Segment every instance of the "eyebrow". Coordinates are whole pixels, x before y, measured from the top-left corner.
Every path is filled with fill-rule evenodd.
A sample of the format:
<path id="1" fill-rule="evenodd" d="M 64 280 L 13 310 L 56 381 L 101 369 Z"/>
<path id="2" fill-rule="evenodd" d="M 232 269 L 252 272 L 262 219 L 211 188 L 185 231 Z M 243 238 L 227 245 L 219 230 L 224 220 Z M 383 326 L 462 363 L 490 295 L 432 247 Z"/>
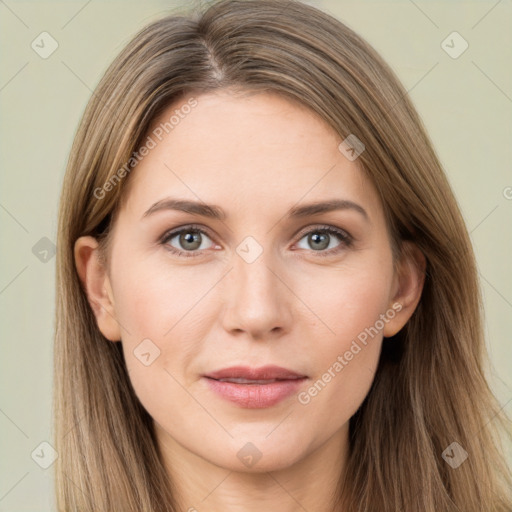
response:
<path id="1" fill-rule="evenodd" d="M 218 220 L 225 220 L 226 215 L 222 208 L 216 205 L 208 204 L 203 202 L 170 198 L 166 198 L 155 203 L 143 214 L 142 218 L 147 217 L 159 211 L 166 210 L 174 210 Z M 353 201 L 342 199 L 330 199 L 332 200 L 320 201 L 293 207 L 284 215 L 288 218 L 301 218 L 320 214 L 338 210 L 352 210 L 357 212 L 363 216 L 365 220 L 369 221 L 369 217 L 365 209 L 361 206 Z"/>

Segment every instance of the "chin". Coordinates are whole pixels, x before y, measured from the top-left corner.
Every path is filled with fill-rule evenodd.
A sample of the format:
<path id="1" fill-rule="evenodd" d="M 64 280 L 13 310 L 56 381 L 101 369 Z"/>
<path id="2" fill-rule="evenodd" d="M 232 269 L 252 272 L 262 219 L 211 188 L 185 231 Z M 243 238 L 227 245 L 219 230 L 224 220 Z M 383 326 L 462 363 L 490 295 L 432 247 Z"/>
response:
<path id="1" fill-rule="evenodd" d="M 230 442 L 230 446 L 218 453 L 211 462 L 231 471 L 247 473 L 259 473 L 286 469 L 298 462 L 304 455 L 304 447 L 309 444 L 295 439 L 290 439 L 289 435 L 279 436 L 276 431 L 271 437 L 275 435 L 274 439 L 268 439 L 268 434 L 271 430 L 265 429 L 265 433 L 261 433 L 251 436 L 236 437 Z"/>

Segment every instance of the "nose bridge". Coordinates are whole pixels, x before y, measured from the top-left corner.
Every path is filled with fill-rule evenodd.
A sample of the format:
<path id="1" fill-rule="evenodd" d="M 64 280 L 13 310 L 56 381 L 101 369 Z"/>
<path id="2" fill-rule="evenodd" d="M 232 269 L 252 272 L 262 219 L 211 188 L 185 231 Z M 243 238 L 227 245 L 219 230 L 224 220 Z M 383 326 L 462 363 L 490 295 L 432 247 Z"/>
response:
<path id="1" fill-rule="evenodd" d="M 277 328 L 288 330 L 291 317 L 289 306 L 289 297 L 286 297 L 286 288 L 275 274 L 279 274 L 278 260 L 271 249 L 261 251 L 254 260 L 254 251 L 258 248 L 249 241 L 247 245 L 241 244 L 237 249 L 237 254 L 233 255 L 233 269 L 229 274 L 227 308 L 224 319 L 226 330 L 243 330 L 255 337 L 261 337 Z M 245 256 L 253 251 L 252 257 Z"/>
<path id="2" fill-rule="evenodd" d="M 275 299 L 276 291 L 276 277 L 270 270 L 272 264 L 269 257 L 261 255 L 254 261 L 249 263 L 239 257 L 234 265 L 234 272 L 233 279 L 236 279 L 235 288 L 235 293 L 240 300 L 246 300 L 247 297 L 252 297 L 255 301 L 265 298 L 267 302 Z"/>

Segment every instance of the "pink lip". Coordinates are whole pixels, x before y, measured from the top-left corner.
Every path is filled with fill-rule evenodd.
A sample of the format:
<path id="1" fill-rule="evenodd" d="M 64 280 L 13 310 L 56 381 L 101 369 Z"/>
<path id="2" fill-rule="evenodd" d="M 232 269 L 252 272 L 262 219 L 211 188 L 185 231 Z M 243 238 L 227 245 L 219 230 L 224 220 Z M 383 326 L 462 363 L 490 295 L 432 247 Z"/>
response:
<path id="1" fill-rule="evenodd" d="M 287 369 L 276 366 L 267 366 L 259 368 L 242 367 L 238 366 L 224 369 L 207 374 L 204 377 L 210 389 L 224 398 L 244 408 L 264 408 L 273 406 L 280 402 L 297 391 L 307 377 Z M 266 380 L 279 379 L 271 383 L 244 383 L 224 382 L 216 379 L 227 379 L 229 378 L 239 378 L 249 380 Z"/>
<path id="2" fill-rule="evenodd" d="M 293 379 L 305 377 L 305 375 L 300 374 L 279 366 L 271 365 L 258 368 L 252 368 L 244 366 L 236 366 L 223 369 L 206 374 L 205 376 L 213 379 L 232 378 L 242 378 L 256 380 L 281 379 Z"/>

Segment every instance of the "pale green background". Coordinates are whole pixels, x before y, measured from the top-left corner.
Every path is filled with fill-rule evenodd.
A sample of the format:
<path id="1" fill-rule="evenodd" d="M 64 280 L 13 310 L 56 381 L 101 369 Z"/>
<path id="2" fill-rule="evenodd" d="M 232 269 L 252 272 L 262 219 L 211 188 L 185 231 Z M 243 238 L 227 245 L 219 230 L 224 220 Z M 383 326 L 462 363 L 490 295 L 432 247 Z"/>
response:
<path id="1" fill-rule="evenodd" d="M 55 258 L 44 264 L 32 254 L 32 247 L 44 236 L 55 242 L 57 203 L 68 153 L 80 117 L 92 90 L 110 61 L 142 25 L 187 4 L 183 2 L 158 1 L 138 2 L 73 1 L 61 2 L 0 0 L 0 102 L 1 124 L 0 155 L 1 168 L 0 215 L 2 241 L 0 287 L 0 324 L 2 328 L 0 421 L 1 436 L 0 511 L 53 511 L 52 469 L 43 470 L 32 461 L 31 453 L 42 441 L 51 440 L 51 399 Z M 476 250 L 486 305 L 486 329 L 494 374 L 492 384 L 506 412 L 512 413 L 511 343 L 512 317 L 512 276 L 509 265 L 512 248 L 512 199 L 512 188 L 511 158 L 512 148 L 512 6 L 510 1 L 367 1 L 352 2 L 319 0 L 311 3 L 329 11 L 357 31 L 377 49 L 399 75 L 422 116 L 462 208 Z M 45 61 L 31 49 L 31 42 L 45 30 L 59 42 L 58 50 Z M 469 49 L 457 59 L 450 58 L 439 45 L 453 31 L 459 32 L 469 43 Z"/>

